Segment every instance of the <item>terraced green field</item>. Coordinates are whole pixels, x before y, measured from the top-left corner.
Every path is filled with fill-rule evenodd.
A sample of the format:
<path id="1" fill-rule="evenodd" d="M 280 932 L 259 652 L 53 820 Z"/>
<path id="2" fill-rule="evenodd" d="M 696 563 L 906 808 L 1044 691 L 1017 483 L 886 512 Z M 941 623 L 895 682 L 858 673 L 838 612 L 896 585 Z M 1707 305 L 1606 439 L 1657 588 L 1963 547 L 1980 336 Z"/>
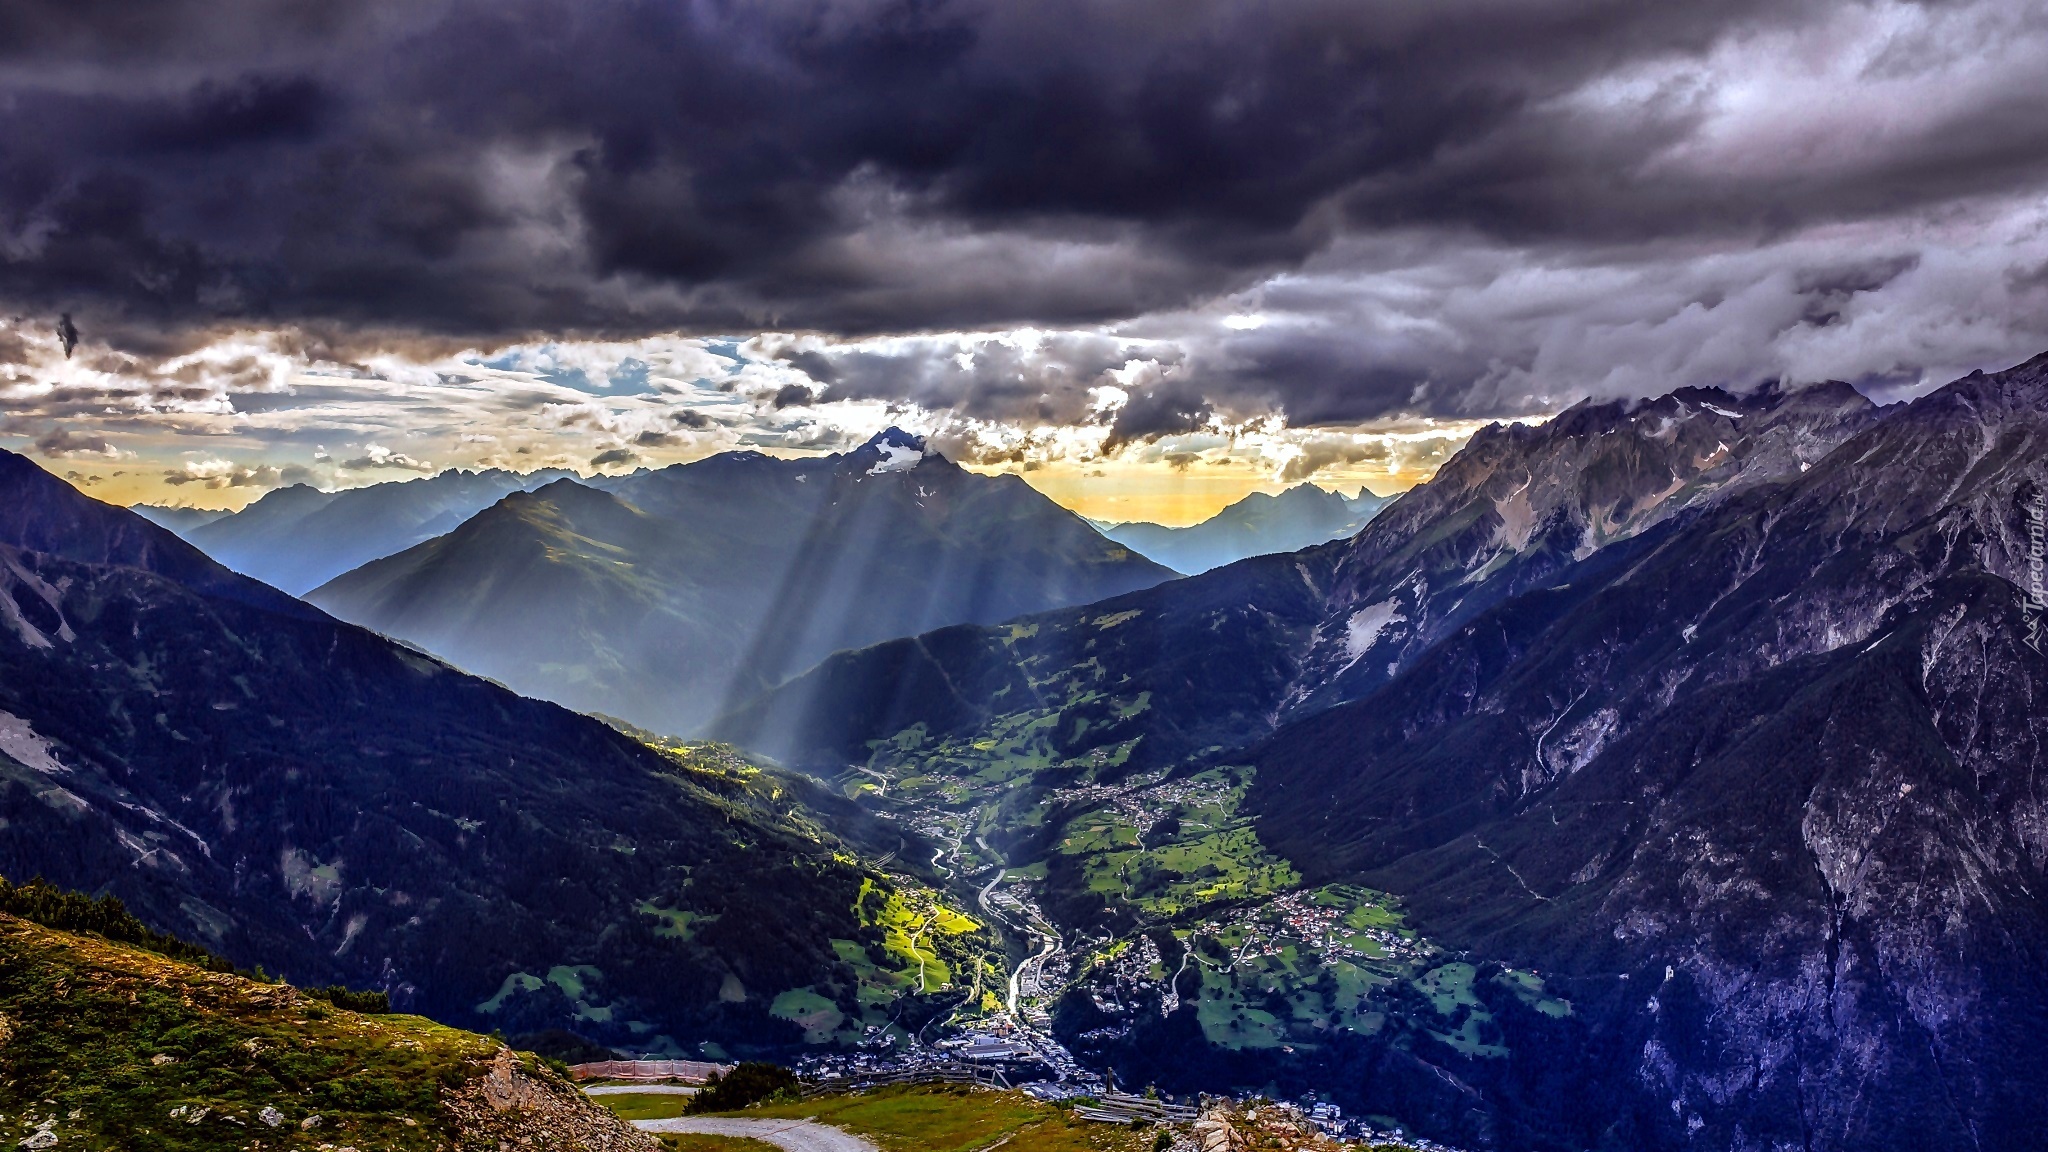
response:
<path id="1" fill-rule="evenodd" d="M 980 1002 L 985 984 L 1000 982 L 1001 958 L 993 932 L 956 908 L 945 893 L 900 877 L 886 887 L 864 879 L 853 908 L 858 925 L 874 930 L 875 940 L 832 938 L 828 943 L 850 977 L 841 983 L 782 989 L 769 995 L 769 1015 L 798 1025 L 807 1044 L 850 1043 L 861 1038 L 865 1027 L 888 1025 L 903 997 L 963 993 L 972 1002 Z M 610 998 L 603 969 L 592 965 L 557 966 L 543 973 L 516 972 L 506 976 L 494 995 L 475 1006 L 479 1014 L 494 1015 L 513 997 L 552 989 L 574 1005 L 577 1020 L 625 1027 L 642 1052 L 685 1057 L 698 1056 L 647 1022 L 630 1018 L 630 1006 Z M 638 911 L 663 925 L 655 933 L 687 940 L 693 928 L 719 918 L 643 904 Z M 731 975 L 720 992 L 721 998 L 739 1003 L 757 994 Z"/>
<path id="2" fill-rule="evenodd" d="M 853 975 L 850 986 L 789 988 L 774 996 L 770 1015 L 798 1024 L 809 1044 L 851 1043 L 861 1038 L 866 1026 L 886 1027 L 896 1015 L 895 1008 L 902 997 L 960 993 L 971 1003 L 979 1003 L 988 974 L 1002 968 L 995 935 L 984 925 L 953 907 L 944 893 L 925 887 L 903 884 L 887 889 L 865 882 L 854 907 L 862 926 L 879 930 L 879 945 L 837 937 L 829 943 Z"/>
<path id="3" fill-rule="evenodd" d="M 812 971 L 836 969 L 830 978 L 789 988 L 730 969 L 712 983 L 717 1000 L 795 1024 L 803 1044 L 842 1044 L 860 1039 L 868 1026 L 885 1027 L 900 1016 L 905 998 L 966 998 L 977 1003 L 991 974 L 1002 971 L 1001 943 L 990 929 L 962 910 L 960 898 L 907 871 L 888 867 L 890 853 L 843 842 L 831 852 L 831 864 L 850 877 L 849 901 L 813 921 L 827 926 L 814 947 L 837 964 L 813 966 Z M 640 1054 L 678 1058 L 724 1058 L 705 1043 L 684 1044 L 648 1020 L 643 1001 L 622 990 L 621 970 L 599 956 L 596 962 L 510 972 L 472 1010 L 490 1022 L 518 1019 L 536 997 L 566 1004 L 575 1025 Z M 619 725 L 667 757 L 676 771 L 701 780 L 728 802 L 770 808 L 788 825 L 819 832 L 818 796 L 852 811 L 854 831 L 863 819 L 881 825 L 876 842 L 897 845 L 900 832 L 851 807 L 814 782 L 763 768 L 726 745 L 678 742 Z M 631 906 L 632 923 L 619 925 L 621 936 L 636 935 L 651 949 L 747 943 L 743 900 L 716 911 L 689 906 L 696 898 L 687 881 L 679 891 L 662 893 Z"/>
<path id="4" fill-rule="evenodd" d="M 1130 906 L 1148 920 L 1162 923 L 1218 905 L 1256 899 L 1294 890 L 1302 879 L 1290 865 L 1263 849 L 1249 821 L 1236 811 L 1250 777 L 1242 771 L 1223 767 L 1152 788 L 1132 809 L 1100 806 L 1067 819 L 1056 852 L 1078 865 L 1086 890 Z"/>

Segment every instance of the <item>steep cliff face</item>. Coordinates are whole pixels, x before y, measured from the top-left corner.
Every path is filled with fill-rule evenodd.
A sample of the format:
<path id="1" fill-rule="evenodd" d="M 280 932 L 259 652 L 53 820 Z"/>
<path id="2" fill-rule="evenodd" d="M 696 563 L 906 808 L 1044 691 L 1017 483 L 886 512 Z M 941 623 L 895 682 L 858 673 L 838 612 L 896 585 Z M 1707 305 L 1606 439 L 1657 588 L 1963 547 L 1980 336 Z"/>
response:
<path id="1" fill-rule="evenodd" d="M 1773 387 L 1743 397 L 1715 389 L 1688 388 L 1643 404 L 1582 404 L 1539 426 L 1496 426 L 1483 431 L 1428 484 L 1409 493 L 1348 545 L 1336 561 L 1321 623 L 1285 707 L 1294 716 L 1364 695 L 1396 675 L 1402 666 L 1477 612 L 1540 584 L 1595 550 L 1775 478 L 1798 474 L 1877 417 L 1877 408 L 1846 384 L 1829 384 L 1789 393 Z"/>
<path id="2" fill-rule="evenodd" d="M 1966 378 L 1861 432 L 1805 471 L 1675 516 L 1470 620 L 1366 697 L 1284 728 L 1262 747 L 1252 803 L 1262 837 L 1316 875 L 1362 875 L 1401 894 L 1436 937 L 1539 966 L 1572 986 L 1591 1035 L 1621 1058 L 1601 1075 L 1636 1146 L 1722 1148 L 2027 1148 L 2048 1121 L 2048 1063 L 2035 1044 L 2048 1016 L 2038 977 L 2048 959 L 2048 796 L 2040 787 L 2048 682 L 2029 596 L 2032 537 L 2048 485 L 2048 357 L 2004 374 Z"/>

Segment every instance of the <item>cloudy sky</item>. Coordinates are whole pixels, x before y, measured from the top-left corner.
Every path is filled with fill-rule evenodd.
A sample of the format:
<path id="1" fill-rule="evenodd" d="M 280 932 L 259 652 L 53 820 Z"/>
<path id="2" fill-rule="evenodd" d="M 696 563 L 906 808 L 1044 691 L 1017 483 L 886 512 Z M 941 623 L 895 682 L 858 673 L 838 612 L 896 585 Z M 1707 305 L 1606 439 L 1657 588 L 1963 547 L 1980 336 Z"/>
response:
<path id="1" fill-rule="evenodd" d="M 104 499 L 234 506 L 280 483 L 366 484 L 458 465 L 630 470 L 739 446 L 828 452 L 892 423 L 927 433 L 964 463 L 1020 471 L 1057 499 L 1095 515 L 1186 521 L 1248 490 L 1300 481 L 1385 491 L 1415 483 L 1487 420 L 1536 418 L 1584 398 L 1839 377 L 1890 400 L 2048 348 L 2048 8 L 2032 0 L 1912 4 L 1723 0 L 1658 6 L 1617 0 L 1097 0 L 393 0 L 10 0 L 0 18 L 0 445 L 31 454 Z M 58 323 L 68 312 L 79 339 L 67 358 Z"/>

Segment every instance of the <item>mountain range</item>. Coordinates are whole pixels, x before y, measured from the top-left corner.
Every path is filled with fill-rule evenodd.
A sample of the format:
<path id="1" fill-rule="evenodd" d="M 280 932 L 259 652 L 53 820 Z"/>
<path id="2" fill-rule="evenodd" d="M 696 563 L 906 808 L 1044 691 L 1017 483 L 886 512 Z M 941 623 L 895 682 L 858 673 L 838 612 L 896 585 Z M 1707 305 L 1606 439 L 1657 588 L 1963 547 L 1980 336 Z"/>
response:
<path id="1" fill-rule="evenodd" d="M 778 994 L 799 988 L 856 1021 L 895 1002 L 920 962 L 891 952 L 877 918 L 904 887 L 860 862 L 862 852 L 920 854 L 898 831 L 873 829 L 837 795 L 711 749 L 656 748 L 554 704 L 525 699 L 237 574 L 136 514 L 95 502 L 20 456 L 0 454 L 0 873 L 117 895 L 148 924 L 303 983 L 385 988 L 400 1006 L 446 1021 L 515 1034 L 559 1026 L 649 1052 L 714 1041 L 742 1050 L 795 1043 L 805 1030 L 771 1014 Z"/>
<path id="2" fill-rule="evenodd" d="M 330 580 L 307 597 L 335 615 L 408 641 L 521 691 L 665 732 L 691 732 L 724 706 L 805 669 L 832 652 L 956 623 L 984 623 L 1150 587 L 1175 575 L 1099 534 L 1014 476 L 981 476 L 954 465 L 910 435 L 891 429 L 852 452 L 817 459 L 783 460 L 756 453 L 729 453 L 616 481 L 607 493 L 567 479 L 507 497 L 444 535 Z"/>
<path id="3" fill-rule="evenodd" d="M 120 895 L 150 924 L 305 980 L 374 986 L 447 1022 L 515 1031 L 559 1028 L 644 1051 L 783 1051 L 982 1003 L 995 938 L 926 883 L 944 881 L 1041 937 L 1024 1014 L 1127 1083 L 1319 1095 L 1470 1149 L 2023 1149 L 2048 1125 L 2048 1060 L 2032 1044 L 2048 1021 L 2048 799 L 2040 795 L 2048 617 L 2048 355 L 1881 409 L 1844 383 L 1582 403 L 1539 425 L 1493 425 L 1350 535 L 1177 578 L 1011 479 L 968 474 L 894 429 L 850 454 L 795 462 L 739 453 L 592 485 L 565 479 L 503 494 L 447 532 L 338 576 L 312 598 L 395 641 L 231 572 L 138 515 L 96 503 L 17 456 L 0 456 L 0 867 Z M 420 650 L 521 689 L 667 732 L 699 728 L 808 776 L 715 746 L 682 745 L 515 695 Z M 299 524 L 327 504 L 288 489 L 264 516 Z M 1248 503 L 1233 524 L 1265 520 L 1290 494 Z"/>
<path id="4" fill-rule="evenodd" d="M 1079 981 L 1062 1018 L 1069 1041 L 1137 1077 L 1278 1075 L 1376 1110 L 1399 1108 L 1439 1136 L 1478 1146 L 1680 1148 L 2025 1148 L 2043 1125 L 2048 1066 L 2029 1045 L 2048 1011 L 2036 974 L 2046 958 L 2038 705 L 2048 685 L 2031 585 L 2048 488 L 2048 356 L 2004 373 L 1971 375 L 1911 404 L 1879 410 L 1844 384 L 1747 393 L 1686 389 L 1647 403 L 1582 404 L 1541 426 L 1492 426 L 1350 540 L 1231 566 L 1121 598 L 987 628 L 956 627 L 844 654 L 720 718 L 713 730 L 820 773 L 964 775 L 1016 767 L 990 836 L 1022 859 L 1046 853 L 1049 907 L 1063 925 L 1151 942 L 1167 966 L 1215 905 L 1174 908 L 1144 898 L 1138 883 L 1175 885 L 1201 857 L 1177 816 L 1100 851 L 1077 846 L 1129 809 L 1236 779 L 1269 875 L 1315 904 L 1362 891 L 1433 948 L 1366 999 L 1379 1015 L 1348 1038 L 1290 1030 L 1285 1013 L 1312 986 L 1273 976 L 1264 1027 L 1290 1045 L 1247 1064 L 1249 1006 L 1216 1016 L 1211 975 L 1144 993 L 1105 977 Z"/>
<path id="5" fill-rule="evenodd" d="M 1184 574 L 1197 574 L 1252 556 L 1291 552 L 1354 534 L 1392 499 L 1364 489 L 1351 499 L 1304 482 L 1275 495 L 1254 491 L 1198 525 L 1174 528 L 1139 521 L 1103 526 L 1103 534 L 1162 564 Z"/>
<path id="6" fill-rule="evenodd" d="M 298 596 L 344 572 L 444 533 L 511 492 L 533 489 L 574 474 L 556 469 L 522 474 L 499 469 L 477 471 L 451 470 L 427 477 L 329 492 L 302 483 L 275 489 L 239 511 L 228 514 L 196 514 L 199 510 L 136 508 L 137 513 L 175 531 L 225 566 Z"/>
<path id="7" fill-rule="evenodd" d="M 1287 554 L 1258 557 L 1149 590 L 999 628 L 952 628 L 831 657 L 807 674 L 728 712 L 712 730 L 794 764 L 832 766 L 866 757 L 867 742 L 921 723 L 931 733 L 965 734 L 1017 709 L 1056 711 L 1063 695 L 1046 687 L 1079 675 L 1089 691 L 1148 704 L 1141 713 L 1092 721 L 1078 747 L 1084 751 L 1132 740 L 1131 769 L 1174 764 L 1203 749 L 1236 747 L 1287 720 L 1366 693 L 1463 621 L 1554 576 L 1571 563 L 1666 519 L 1808 466 L 1878 417 L 1877 408 L 1846 385 L 1742 395 L 1692 388 L 1646 403 L 1582 404 L 1541 425 L 1493 425 L 1483 429 L 1429 482 L 1403 494 L 1353 538 Z"/>
<path id="8" fill-rule="evenodd" d="M 234 514 L 227 510 L 216 510 L 182 506 L 170 506 L 139 504 L 131 506 L 130 510 L 153 523 L 170 530 L 182 536 L 201 526 Z"/>

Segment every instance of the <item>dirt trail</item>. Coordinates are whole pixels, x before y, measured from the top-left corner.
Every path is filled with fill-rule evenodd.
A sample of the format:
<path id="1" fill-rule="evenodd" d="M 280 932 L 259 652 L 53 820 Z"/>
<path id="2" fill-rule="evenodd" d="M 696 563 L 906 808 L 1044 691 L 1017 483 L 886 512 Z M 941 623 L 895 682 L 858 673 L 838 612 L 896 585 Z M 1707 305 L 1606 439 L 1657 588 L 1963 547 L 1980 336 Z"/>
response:
<path id="1" fill-rule="evenodd" d="M 807 1120 L 755 1119 L 712 1117 L 683 1117 L 670 1119 L 635 1121 L 634 1127 L 651 1132 L 698 1133 L 723 1136 L 747 1137 L 773 1144 L 789 1152 L 879 1152 L 874 1144 L 838 1128 Z"/>

